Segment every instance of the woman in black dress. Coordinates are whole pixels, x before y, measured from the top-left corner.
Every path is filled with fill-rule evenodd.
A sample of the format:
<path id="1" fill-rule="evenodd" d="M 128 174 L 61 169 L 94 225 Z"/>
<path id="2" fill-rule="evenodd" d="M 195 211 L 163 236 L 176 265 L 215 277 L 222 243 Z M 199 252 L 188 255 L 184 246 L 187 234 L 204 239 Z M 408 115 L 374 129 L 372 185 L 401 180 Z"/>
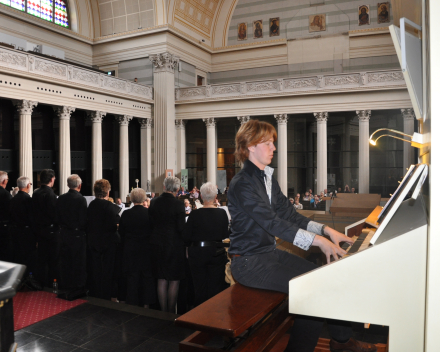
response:
<path id="1" fill-rule="evenodd" d="M 163 183 L 164 187 L 164 192 L 159 197 L 152 199 L 149 211 L 150 220 L 152 228 L 152 233 L 150 239 L 153 263 L 153 276 L 158 280 L 157 285 L 158 298 L 162 311 L 175 313 L 176 304 L 179 288 L 180 280 L 185 278 L 184 269 L 185 264 L 184 259 L 185 248 L 182 234 L 185 223 L 185 212 L 184 203 L 176 198 L 177 192 L 180 187 L 180 180 L 175 177 L 166 177 Z"/>
<path id="2" fill-rule="evenodd" d="M 201 188 L 201 196 L 204 202 L 202 208 L 191 212 L 186 223 L 184 233 L 184 239 L 192 242 L 188 249 L 188 257 L 194 284 L 196 306 L 211 298 L 226 288 L 225 277 L 225 265 L 227 261 L 226 253 L 222 244 L 222 240 L 229 237 L 228 226 L 228 217 L 226 211 L 218 208 L 214 205 L 217 195 L 217 187 L 208 181 Z"/>
<path id="3" fill-rule="evenodd" d="M 123 274 L 126 278 L 127 286 L 126 303 L 134 305 L 143 305 L 146 309 L 151 304 L 155 302 L 155 283 L 152 275 L 151 254 L 149 241 L 151 232 L 149 218 L 149 210 L 142 205 L 146 198 L 146 192 L 141 188 L 134 188 L 130 194 L 130 198 L 134 206 L 124 211 L 121 217 L 119 228 L 119 232 L 124 243 L 122 259 L 122 266 Z"/>

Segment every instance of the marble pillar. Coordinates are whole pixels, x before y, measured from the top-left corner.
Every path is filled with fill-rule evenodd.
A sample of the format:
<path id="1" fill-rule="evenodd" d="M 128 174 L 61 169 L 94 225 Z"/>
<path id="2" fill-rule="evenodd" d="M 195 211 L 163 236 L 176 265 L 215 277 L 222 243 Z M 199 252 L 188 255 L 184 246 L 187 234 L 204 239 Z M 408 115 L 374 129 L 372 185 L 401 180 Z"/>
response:
<path id="1" fill-rule="evenodd" d="M 119 115 L 115 117 L 119 123 L 120 127 L 119 142 L 119 197 L 124 201 L 126 196 L 129 195 L 130 190 L 129 185 L 130 182 L 129 177 L 129 157 L 128 134 L 128 126 L 133 117 L 128 115 Z"/>
<path id="2" fill-rule="evenodd" d="M 415 131 L 414 128 L 415 114 L 413 109 L 401 109 L 403 120 L 403 132 L 409 135 L 413 135 Z M 405 175 L 408 169 L 414 162 L 414 153 L 415 149 L 411 145 L 410 143 L 403 143 L 403 175 Z"/>
<path id="3" fill-rule="evenodd" d="M 177 155 L 177 169 L 176 171 L 177 175 L 175 176 L 180 177 L 181 175 L 181 171 L 182 169 L 186 169 L 186 141 L 185 130 L 186 120 L 178 119 L 175 120 L 177 145 L 176 147 Z"/>
<path id="4" fill-rule="evenodd" d="M 150 118 L 143 118 L 138 120 L 141 126 L 140 134 L 141 132 L 141 174 L 140 183 L 142 188 L 146 191 L 151 192 L 151 171 L 152 167 L 151 148 L 151 131 L 153 120 Z"/>
<path id="5" fill-rule="evenodd" d="M 18 159 L 19 163 L 19 177 L 24 176 L 28 177 L 31 183 L 33 183 L 33 171 L 32 148 L 32 130 L 31 115 L 34 108 L 38 103 L 33 101 L 25 100 L 13 100 L 13 105 L 17 108 L 19 115 L 19 155 Z M 34 187 L 31 187 L 31 194 Z"/>
<path id="6" fill-rule="evenodd" d="M 343 181 L 342 190 L 343 192 L 346 184 L 347 184 L 351 187 L 352 182 L 351 181 L 351 144 L 350 140 L 351 134 L 351 118 L 346 118 L 344 125 L 344 137 L 343 142 L 344 140 L 343 146 L 344 150 L 342 162 L 343 164 Z"/>
<path id="7" fill-rule="evenodd" d="M 277 121 L 278 125 L 278 129 L 277 133 L 278 137 L 277 144 L 277 148 L 278 164 L 277 168 L 278 182 L 280 186 L 282 193 L 287 196 L 288 194 L 288 168 L 287 162 L 288 158 L 287 151 L 287 128 L 288 114 L 275 114 L 274 116 Z"/>
<path id="8" fill-rule="evenodd" d="M 216 179 L 217 165 L 216 161 L 217 157 L 216 142 L 216 122 L 214 118 L 207 118 L 202 120 L 206 123 L 207 131 L 207 182 L 210 182 L 216 185 Z"/>
<path id="9" fill-rule="evenodd" d="M 327 128 L 328 112 L 318 112 L 314 113 L 317 123 L 317 187 L 313 190 L 315 194 L 319 194 L 327 188 Z"/>
<path id="10" fill-rule="evenodd" d="M 69 189 L 67 185 L 67 179 L 71 174 L 71 162 L 70 139 L 70 119 L 71 115 L 75 110 L 75 108 L 66 106 L 57 106 L 53 108 L 55 112 L 59 119 L 59 176 L 58 174 L 59 182 L 59 195 L 66 193 Z"/>
<path id="11" fill-rule="evenodd" d="M 154 173 L 155 179 L 153 183 L 153 191 L 162 193 L 163 189 L 163 183 L 166 169 L 172 169 L 176 174 L 176 139 L 175 116 L 175 105 L 174 70 L 180 59 L 169 53 L 165 53 L 150 55 L 149 58 L 153 64 L 154 68 L 154 161 Z"/>
<path id="12" fill-rule="evenodd" d="M 250 120 L 250 116 L 237 116 L 237 118 L 240 123 L 240 125 L 244 125 L 246 123 Z"/>
<path id="13" fill-rule="evenodd" d="M 101 111 L 88 111 L 87 115 L 92 124 L 92 152 L 91 169 L 92 173 L 91 182 L 92 194 L 93 192 L 93 186 L 96 180 L 102 179 L 102 172 L 103 168 L 102 161 L 102 121 L 106 113 Z"/>
<path id="14" fill-rule="evenodd" d="M 358 188 L 357 193 L 369 193 L 370 181 L 369 149 L 370 148 L 369 137 L 369 122 L 371 115 L 371 110 L 360 110 L 355 112 L 359 119 L 359 180 L 359 184 Z"/>

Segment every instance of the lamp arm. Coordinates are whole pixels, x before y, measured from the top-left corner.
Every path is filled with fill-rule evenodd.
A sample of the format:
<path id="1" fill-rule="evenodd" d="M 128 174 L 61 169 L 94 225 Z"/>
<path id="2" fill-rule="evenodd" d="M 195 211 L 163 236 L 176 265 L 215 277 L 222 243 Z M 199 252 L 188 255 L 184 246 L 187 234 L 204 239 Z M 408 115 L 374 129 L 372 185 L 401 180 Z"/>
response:
<path id="1" fill-rule="evenodd" d="M 378 143 L 376 142 L 381 138 L 386 136 L 389 137 L 397 139 L 405 142 L 412 143 L 410 140 L 407 140 L 402 138 L 387 134 L 384 134 L 380 136 L 374 141 L 374 143 Z"/>
<path id="2" fill-rule="evenodd" d="M 381 128 L 377 130 L 372 133 L 369 139 L 372 140 L 373 134 L 374 136 L 377 132 L 382 131 L 390 131 L 394 133 L 402 135 L 408 137 L 412 138 L 412 135 L 409 135 L 399 131 L 387 128 Z"/>

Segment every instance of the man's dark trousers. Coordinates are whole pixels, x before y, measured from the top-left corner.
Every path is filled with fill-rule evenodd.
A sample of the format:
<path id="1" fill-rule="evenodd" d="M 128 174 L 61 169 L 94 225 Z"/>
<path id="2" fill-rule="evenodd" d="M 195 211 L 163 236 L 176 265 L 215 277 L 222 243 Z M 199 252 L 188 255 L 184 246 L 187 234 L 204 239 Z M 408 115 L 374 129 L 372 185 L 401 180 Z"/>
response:
<path id="1" fill-rule="evenodd" d="M 44 286 L 51 287 L 55 278 L 58 282 L 60 279 L 59 261 L 60 255 L 60 236 L 58 226 L 52 224 L 52 226 L 41 229 L 38 232 L 37 262 L 36 275 L 37 280 Z"/>
<path id="2" fill-rule="evenodd" d="M 9 232 L 12 242 L 13 252 L 13 262 L 19 264 L 26 265 L 26 271 L 24 277 L 27 277 L 27 275 L 35 270 L 36 252 L 36 239 L 34 234 L 30 226 L 23 226 L 9 225 Z"/>
<path id="3" fill-rule="evenodd" d="M 78 230 L 73 230 L 61 228 L 60 231 L 61 244 L 60 255 L 60 266 L 61 274 L 60 287 L 64 289 L 84 288 L 86 284 L 87 273 L 86 264 L 86 249 L 87 251 L 85 232 Z"/>

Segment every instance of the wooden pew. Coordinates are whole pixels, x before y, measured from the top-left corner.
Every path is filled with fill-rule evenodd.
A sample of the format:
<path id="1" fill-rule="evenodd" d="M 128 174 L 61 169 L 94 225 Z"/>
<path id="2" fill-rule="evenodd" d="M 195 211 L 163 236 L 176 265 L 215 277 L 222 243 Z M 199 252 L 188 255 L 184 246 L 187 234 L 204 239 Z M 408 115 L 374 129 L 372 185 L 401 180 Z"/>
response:
<path id="1" fill-rule="evenodd" d="M 293 317 L 287 313 L 287 295 L 283 293 L 246 287 L 237 283 L 175 320 L 175 325 L 196 330 L 197 331 L 179 343 L 179 352 L 197 352 L 206 351 L 219 352 L 225 349 L 203 346 L 215 336 L 221 336 L 226 342 L 225 350 L 233 348 L 235 352 L 269 352 L 293 324 Z"/>

